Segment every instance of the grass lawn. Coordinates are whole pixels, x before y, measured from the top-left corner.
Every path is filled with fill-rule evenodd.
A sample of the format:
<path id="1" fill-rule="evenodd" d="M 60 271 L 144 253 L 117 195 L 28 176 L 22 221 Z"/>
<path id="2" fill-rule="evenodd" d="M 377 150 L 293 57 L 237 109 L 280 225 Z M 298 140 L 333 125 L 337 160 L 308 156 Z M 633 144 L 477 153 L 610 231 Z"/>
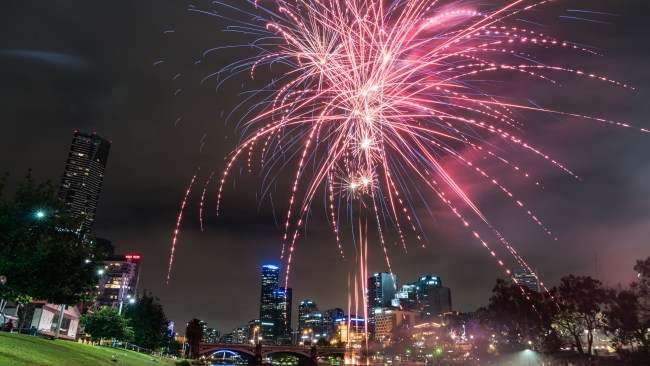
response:
<path id="1" fill-rule="evenodd" d="M 86 345 L 70 341 L 58 340 L 54 341 L 28 335 L 0 332 L 0 365 L 7 366 L 47 366 L 124 365 L 176 365 L 179 360 L 174 360 L 152 356 L 122 349 Z M 111 360 L 116 358 L 117 362 Z"/>

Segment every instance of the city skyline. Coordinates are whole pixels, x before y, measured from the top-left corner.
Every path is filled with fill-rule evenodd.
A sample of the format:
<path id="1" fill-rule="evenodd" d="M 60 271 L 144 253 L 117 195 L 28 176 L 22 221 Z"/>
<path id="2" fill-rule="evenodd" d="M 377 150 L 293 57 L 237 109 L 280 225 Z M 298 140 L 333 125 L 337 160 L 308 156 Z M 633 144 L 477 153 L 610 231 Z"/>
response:
<path id="1" fill-rule="evenodd" d="M 206 201 L 205 232 L 200 231 L 198 213 L 201 184 L 194 187 L 183 222 L 170 285 L 163 284 L 173 230 L 184 191 L 200 166 L 202 179 L 223 167 L 223 157 L 237 144 L 233 128 L 220 117 L 237 99 L 200 86 L 201 71 L 194 73 L 190 60 L 179 57 L 162 69 L 151 66 L 168 47 L 194 55 L 214 45 L 222 35 L 219 22 L 190 14 L 180 5 L 155 6 L 154 2 L 132 5 L 134 12 L 123 19 L 124 26 L 105 37 L 101 25 L 121 18 L 120 7 L 128 4 L 120 1 L 90 9 L 79 4 L 59 5 L 44 4 L 35 11 L 25 5 L 12 4 L 16 18 L 6 23 L 11 37 L 0 44 L 0 63 L 5 66 L 0 94 L 4 102 L 0 170 L 11 172 L 14 184 L 32 166 L 37 179 L 49 179 L 58 184 L 72 130 L 95 132 L 112 141 L 110 162 L 105 175 L 94 226 L 97 236 L 113 240 L 119 253 L 136 252 L 143 255 L 140 287 L 161 298 L 170 319 L 181 325 L 196 316 L 221 331 L 231 330 L 259 313 L 259 282 L 257 270 L 263 263 L 280 263 L 282 233 L 280 220 L 266 200 L 259 205 L 257 180 L 245 178 L 227 187 L 230 192 L 218 219 L 214 216 L 213 186 Z M 555 286 L 561 276 L 570 273 L 596 276 L 595 253 L 609 285 L 632 281 L 634 260 L 646 257 L 650 222 L 649 136 L 583 121 L 574 123 L 591 126 L 587 132 L 556 121 L 553 115 L 545 115 L 534 129 L 536 143 L 550 147 L 554 155 L 581 176 L 579 181 L 552 169 L 533 167 L 545 185 L 539 192 L 517 185 L 528 205 L 534 208 L 560 239 L 556 242 L 494 193 L 468 184 L 490 215 L 549 287 Z M 592 88 L 588 81 L 563 80 L 567 88 L 556 96 L 538 96 L 543 103 L 609 117 L 647 128 L 649 77 L 643 69 L 648 50 L 632 50 L 617 40 L 634 38 L 636 44 L 647 44 L 648 33 L 637 17 L 648 5 L 632 0 L 625 8 L 597 0 L 589 8 L 620 14 L 601 25 L 550 18 L 545 22 L 573 30 L 569 38 L 601 48 L 605 57 L 582 57 L 593 70 L 635 85 L 635 92 L 604 87 Z M 473 242 L 470 234 L 434 205 L 436 222 L 424 222 L 430 237 L 425 249 L 414 243 L 405 254 L 399 244 L 389 243 L 393 272 L 404 278 L 416 278 L 423 273 L 437 273 L 454 292 L 454 305 L 467 312 L 485 304 L 497 277 L 506 278 L 488 252 Z M 306 235 L 298 243 L 290 281 L 294 300 L 314 299 L 323 310 L 346 304 L 348 263 L 341 259 L 321 211 L 316 211 Z M 39 32 L 51 22 L 78 24 L 92 30 L 87 34 L 79 34 L 71 27 Z M 379 253 L 371 253 L 369 272 L 387 271 L 387 265 Z M 174 72 L 188 74 L 182 94 L 175 97 Z M 586 95 L 570 105 L 561 96 L 579 91 Z M 21 21 L 30 32 L 19 34 L 13 23 Z M 211 61 L 220 63 L 238 55 L 224 54 Z M 148 17 L 144 28 L 135 15 Z M 131 52 L 115 53 L 123 45 Z M 176 35 L 162 33 L 174 28 Z M 382 250 L 372 241 L 373 250 Z"/>

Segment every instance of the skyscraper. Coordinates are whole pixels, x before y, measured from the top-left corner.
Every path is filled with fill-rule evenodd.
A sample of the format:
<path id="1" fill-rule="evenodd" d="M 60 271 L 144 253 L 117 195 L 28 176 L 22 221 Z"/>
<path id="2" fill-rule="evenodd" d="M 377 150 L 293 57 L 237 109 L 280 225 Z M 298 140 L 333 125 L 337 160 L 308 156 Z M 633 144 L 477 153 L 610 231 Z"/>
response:
<path id="1" fill-rule="evenodd" d="M 391 306 L 391 302 L 397 292 L 397 279 L 396 275 L 385 272 L 380 273 L 376 273 L 372 276 L 368 278 L 367 301 L 367 309 L 368 319 L 367 326 L 370 337 L 374 337 L 375 325 L 375 313 L 380 309 Z"/>
<path id="2" fill-rule="evenodd" d="M 275 291 L 275 304 L 276 308 L 275 319 L 275 337 L 286 336 L 289 343 L 291 339 L 291 321 L 292 313 L 291 309 L 292 305 L 292 288 L 279 287 L 279 289 Z"/>
<path id="3" fill-rule="evenodd" d="M 279 267 L 271 264 L 267 264 L 262 267 L 262 280 L 260 306 L 260 333 L 264 341 L 271 342 L 274 340 L 275 329 L 276 299 L 278 287 Z"/>
<path id="4" fill-rule="evenodd" d="M 88 134 L 75 131 L 62 179 L 59 196 L 67 205 L 72 216 L 81 220 L 82 226 L 88 229 L 92 228 L 95 214 L 110 148 L 110 142 L 95 134 Z"/>
<path id="5" fill-rule="evenodd" d="M 298 313 L 298 334 L 299 338 L 298 341 L 309 344 L 315 339 L 323 336 L 323 315 L 314 301 L 307 299 L 299 302 Z"/>
<path id="6" fill-rule="evenodd" d="M 536 293 L 540 293 L 540 287 L 536 272 L 535 271 L 529 270 L 522 268 L 512 269 L 512 275 L 513 281 L 521 286 L 525 287 Z"/>
<path id="7" fill-rule="evenodd" d="M 260 306 L 260 335 L 265 343 L 273 343 L 278 340 L 280 336 L 286 336 L 288 342 L 291 338 L 290 333 L 291 322 L 292 288 L 278 287 L 279 267 L 271 264 L 267 264 L 262 267 L 262 280 Z"/>

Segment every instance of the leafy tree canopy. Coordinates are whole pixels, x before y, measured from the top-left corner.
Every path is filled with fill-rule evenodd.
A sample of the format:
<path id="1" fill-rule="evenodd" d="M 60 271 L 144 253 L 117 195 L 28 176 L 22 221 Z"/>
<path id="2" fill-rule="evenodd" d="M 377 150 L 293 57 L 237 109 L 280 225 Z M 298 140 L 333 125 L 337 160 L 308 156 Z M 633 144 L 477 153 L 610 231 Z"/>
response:
<path id="1" fill-rule="evenodd" d="M 81 301 L 91 300 L 97 280 L 97 263 L 103 259 L 104 255 L 95 245 L 90 234 L 81 228 L 80 222 L 74 219 L 67 213 L 65 205 L 58 199 L 56 187 L 50 182 L 36 183 L 30 171 L 23 181 L 19 183 L 13 196 L 8 198 L 5 192 L 8 175 L 0 178 L 0 275 L 7 276 L 6 284 L 0 290 L 0 295 L 3 299 L 21 302 L 37 299 L 48 301 L 52 303 L 73 305 Z"/>
<path id="2" fill-rule="evenodd" d="M 130 320 L 134 330 L 134 343 L 141 347 L 152 350 L 156 350 L 167 345 L 169 341 L 168 328 L 168 321 L 163 307 L 158 298 L 149 293 L 145 289 L 134 304 L 125 305 L 124 311 L 126 316 Z"/>
<path id="3" fill-rule="evenodd" d="M 118 315 L 118 311 L 112 307 L 105 307 L 95 312 L 87 314 L 82 316 L 81 324 L 85 329 L 86 333 L 90 334 L 93 341 L 98 341 L 102 339 L 116 339 L 129 342 L 133 340 L 134 336 L 134 331 L 129 325 L 129 321 L 121 315 Z"/>

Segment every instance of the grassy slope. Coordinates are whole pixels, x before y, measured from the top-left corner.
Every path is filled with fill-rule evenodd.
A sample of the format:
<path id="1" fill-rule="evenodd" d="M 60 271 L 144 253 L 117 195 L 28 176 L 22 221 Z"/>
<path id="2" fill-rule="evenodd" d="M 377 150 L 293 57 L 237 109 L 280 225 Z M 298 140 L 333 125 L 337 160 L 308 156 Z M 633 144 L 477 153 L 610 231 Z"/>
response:
<path id="1" fill-rule="evenodd" d="M 175 365 L 176 361 L 168 359 L 151 356 L 127 350 L 85 345 L 69 341 L 58 340 L 54 341 L 27 335 L 11 334 L 4 332 L 0 332 L 0 365 L 15 366 L 23 365 L 38 366 L 64 366 L 77 365 L 81 366 L 88 365 L 123 365 Z M 116 355 L 117 363 L 111 360 L 113 355 Z"/>

